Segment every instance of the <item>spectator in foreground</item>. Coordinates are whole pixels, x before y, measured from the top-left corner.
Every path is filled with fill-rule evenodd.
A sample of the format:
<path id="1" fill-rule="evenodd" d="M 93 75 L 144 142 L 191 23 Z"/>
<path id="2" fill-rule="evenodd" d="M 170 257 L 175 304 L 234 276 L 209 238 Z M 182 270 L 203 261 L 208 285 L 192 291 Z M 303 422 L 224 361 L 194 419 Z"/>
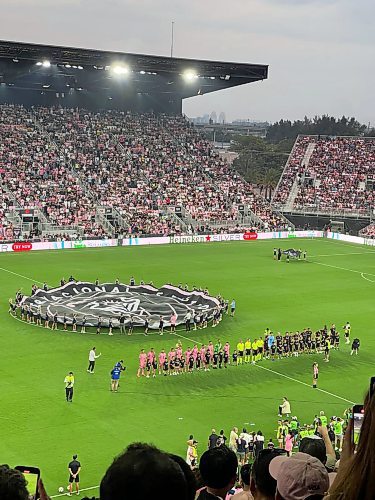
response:
<path id="1" fill-rule="evenodd" d="M 255 500 L 274 500 L 276 491 L 276 480 L 270 475 L 269 468 L 270 462 L 277 456 L 286 454 L 286 450 L 274 448 L 276 449 L 269 449 L 261 450 L 253 463 L 250 485 L 250 490 Z"/>
<path id="2" fill-rule="evenodd" d="M 269 469 L 271 475 L 277 482 L 277 486 L 275 500 L 322 500 L 329 489 L 329 476 L 323 464 L 316 458 L 301 452 L 297 452 L 296 454 L 290 457 L 280 456 L 275 458 L 270 462 Z"/>
<path id="3" fill-rule="evenodd" d="M 222 446 L 207 451 L 201 456 L 199 467 L 200 473 L 205 486 L 200 492 L 197 500 L 217 500 L 217 498 L 225 499 L 228 492 L 234 485 L 236 481 L 237 469 L 237 458 L 235 453 L 231 450 L 224 446 Z"/>
<path id="4" fill-rule="evenodd" d="M 20 471 L 11 468 L 7 465 L 0 465 L 0 498 L 3 500 L 28 500 L 27 484 L 26 480 Z"/>
<path id="5" fill-rule="evenodd" d="M 121 499 L 142 500 L 146 499 L 161 500 L 173 500 L 177 498 L 183 500 L 194 500 L 196 489 L 195 479 L 189 467 L 182 458 L 166 453 L 151 445 L 140 443 L 133 443 L 127 447 L 123 453 L 116 458 L 107 470 L 100 484 L 100 500 L 115 500 Z"/>
<path id="6" fill-rule="evenodd" d="M 242 466 L 240 470 L 241 486 L 243 490 L 242 492 L 237 493 L 231 497 L 231 500 L 253 500 L 253 497 L 250 491 L 250 480 L 251 466 L 250 464 L 246 464 Z"/>
<path id="7" fill-rule="evenodd" d="M 326 468 L 330 471 L 334 470 L 335 465 L 336 461 L 336 456 L 331 442 L 328 433 L 327 427 L 322 425 L 323 426 L 318 426 L 317 431 L 319 435 L 313 435 L 303 438 L 300 443 L 299 447 L 299 451 L 310 455 L 320 460 Z"/>
<path id="8" fill-rule="evenodd" d="M 343 450 L 340 460 L 340 466 L 336 477 L 331 487 L 327 498 L 330 500 L 358 500 L 373 499 L 375 490 L 375 396 L 373 395 L 369 400 L 368 396 L 365 401 L 364 414 L 359 441 L 356 450 L 354 454 L 353 433 L 353 418 L 349 419 L 348 426 L 345 434 Z"/>

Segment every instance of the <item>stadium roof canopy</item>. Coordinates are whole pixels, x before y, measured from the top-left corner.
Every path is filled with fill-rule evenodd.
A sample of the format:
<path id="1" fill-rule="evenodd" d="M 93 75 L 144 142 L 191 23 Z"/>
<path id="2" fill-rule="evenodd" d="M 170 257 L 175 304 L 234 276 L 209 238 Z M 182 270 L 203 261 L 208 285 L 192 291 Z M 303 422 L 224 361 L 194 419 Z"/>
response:
<path id="1" fill-rule="evenodd" d="M 71 94 L 75 92 L 94 93 L 109 100 L 125 96 L 149 96 L 165 101 L 181 103 L 182 99 L 244 84 L 266 79 L 268 74 L 268 66 L 264 65 L 200 60 L 95 50 L 91 49 L 32 44 L 20 42 L 0 41 L 0 89 L 11 87 L 13 92 L 17 90 L 26 91 L 34 91 L 40 94 Z"/>

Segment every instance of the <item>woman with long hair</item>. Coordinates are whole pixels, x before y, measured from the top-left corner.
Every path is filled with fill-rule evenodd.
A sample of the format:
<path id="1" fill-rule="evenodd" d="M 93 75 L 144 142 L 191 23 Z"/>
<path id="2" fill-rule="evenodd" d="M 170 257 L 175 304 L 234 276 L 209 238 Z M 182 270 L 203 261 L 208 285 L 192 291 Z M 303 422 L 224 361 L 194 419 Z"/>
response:
<path id="1" fill-rule="evenodd" d="M 349 423 L 345 434 L 343 451 L 341 457 L 338 473 L 335 480 L 332 485 L 326 498 L 330 500 L 362 500 L 373 499 L 375 494 L 375 396 L 373 395 L 370 399 L 367 395 L 364 406 L 364 415 L 358 445 L 354 454 L 353 429 L 353 418 L 349 418 Z"/>

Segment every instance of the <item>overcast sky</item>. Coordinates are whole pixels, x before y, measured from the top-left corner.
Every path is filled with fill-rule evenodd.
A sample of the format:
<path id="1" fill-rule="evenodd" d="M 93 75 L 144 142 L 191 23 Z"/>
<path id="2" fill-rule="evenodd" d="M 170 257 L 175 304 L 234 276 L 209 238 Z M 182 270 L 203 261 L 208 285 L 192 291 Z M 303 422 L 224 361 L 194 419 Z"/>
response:
<path id="1" fill-rule="evenodd" d="M 175 56 L 265 64 L 269 64 L 269 80 L 186 100 L 183 111 L 189 116 L 196 116 L 213 111 L 226 113 L 227 119 L 245 118 L 274 121 L 284 118 L 296 119 L 323 113 L 339 116 L 345 115 L 354 116 L 362 122 L 375 124 L 375 0 L 95 0 L 0 0 L 0 37 L 5 40 L 11 40 L 163 55 L 170 54 L 170 22 L 175 20 Z"/>

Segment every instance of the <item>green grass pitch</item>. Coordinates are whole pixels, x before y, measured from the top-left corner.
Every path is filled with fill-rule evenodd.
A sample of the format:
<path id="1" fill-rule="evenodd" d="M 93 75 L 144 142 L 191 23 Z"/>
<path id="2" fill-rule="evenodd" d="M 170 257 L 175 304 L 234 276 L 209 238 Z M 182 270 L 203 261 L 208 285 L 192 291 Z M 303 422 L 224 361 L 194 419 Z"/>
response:
<path id="1" fill-rule="evenodd" d="M 290 399 L 293 413 L 303 422 L 310 422 L 315 413 L 323 409 L 328 415 L 341 414 L 350 404 L 346 401 L 361 402 L 370 376 L 375 374 L 374 357 L 375 251 L 368 248 L 323 239 L 298 241 L 298 245 L 308 251 L 308 262 L 275 262 L 272 257 L 273 245 L 290 246 L 290 241 L 272 241 L 217 243 L 39 252 L 24 254 L 1 254 L 0 261 L 1 322 L 0 327 L 1 434 L 0 447 L 0 463 L 40 466 L 50 496 L 55 495 L 59 486 L 67 485 L 67 464 L 74 452 L 82 462 L 81 488 L 96 486 L 110 462 L 128 443 L 137 440 L 152 442 L 165 449 L 185 456 L 187 436 L 192 432 L 199 443 L 199 453 L 204 452 L 211 427 L 228 431 L 235 425 L 253 430 L 262 429 L 267 439 L 275 436 L 277 406 L 284 394 Z M 29 295 L 33 280 L 47 281 L 50 286 L 57 286 L 61 276 L 68 277 L 71 273 L 79 279 L 111 281 L 118 277 L 126 283 L 133 274 L 137 280 L 153 280 L 156 285 L 181 282 L 207 287 L 212 294 L 220 293 L 230 300 L 236 298 L 237 310 L 235 318 L 225 317 L 219 327 L 190 333 L 191 342 L 182 339 L 183 345 L 212 340 L 230 341 L 233 349 L 239 338 L 260 336 L 268 326 L 274 331 L 296 330 L 308 326 L 317 328 L 334 323 L 340 328 L 348 319 L 352 325 L 352 335 L 361 338 L 362 346 L 358 357 L 349 357 L 349 347 L 341 343 L 340 352 L 333 351 L 330 363 L 323 363 L 323 355 L 315 355 L 258 363 L 272 372 L 256 366 L 231 367 L 226 370 L 186 374 L 176 377 L 136 378 L 139 349 L 153 347 L 157 351 L 175 344 L 178 339 L 171 335 L 98 336 L 49 331 L 20 322 L 7 315 L 7 301 L 20 286 Z M 114 362 L 124 357 L 127 370 L 122 378 L 119 394 L 109 393 L 109 374 Z M 63 379 L 70 369 L 76 377 L 74 402 L 70 405 L 65 402 Z M 94 344 L 102 353 L 93 376 L 86 372 L 88 352 Z M 319 388 L 329 393 L 311 389 L 311 365 L 316 359 L 320 362 Z"/>

